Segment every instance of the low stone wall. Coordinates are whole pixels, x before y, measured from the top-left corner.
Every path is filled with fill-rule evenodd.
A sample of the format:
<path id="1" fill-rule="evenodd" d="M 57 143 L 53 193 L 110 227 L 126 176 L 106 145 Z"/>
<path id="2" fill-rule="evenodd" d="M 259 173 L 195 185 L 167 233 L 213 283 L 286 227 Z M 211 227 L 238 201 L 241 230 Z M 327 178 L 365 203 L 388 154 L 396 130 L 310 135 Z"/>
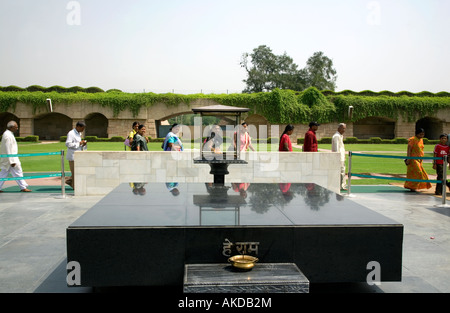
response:
<path id="1" fill-rule="evenodd" d="M 213 177 L 210 173 L 210 167 L 206 164 L 194 164 L 193 159 L 199 157 L 195 151 L 173 152 L 145 152 L 125 151 L 121 152 L 99 151 L 82 151 L 75 153 L 75 195 L 79 196 L 92 195 L 106 195 L 121 183 L 140 182 L 213 182 Z M 256 183 L 278 183 L 282 182 L 301 183 L 315 183 L 335 192 L 339 192 L 340 167 L 339 154 L 330 152 L 292 152 L 288 153 L 280 152 L 249 152 L 240 156 L 249 163 L 244 165 L 233 164 L 228 167 L 230 174 L 225 176 L 225 183 L 237 183 L 241 182 Z"/>

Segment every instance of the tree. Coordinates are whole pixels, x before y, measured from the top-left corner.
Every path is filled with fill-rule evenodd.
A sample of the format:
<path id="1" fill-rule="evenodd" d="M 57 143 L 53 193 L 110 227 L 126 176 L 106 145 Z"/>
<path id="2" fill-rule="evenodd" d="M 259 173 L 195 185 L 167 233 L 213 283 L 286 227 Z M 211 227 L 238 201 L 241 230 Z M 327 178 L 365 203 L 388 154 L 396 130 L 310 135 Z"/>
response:
<path id="1" fill-rule="evenodd" d="M 333 68 L 333 64 L 332 60 L 325 56 L 323 52 L 315 52 L 312 57 L 308 59 L 306 68 L 305 68 L 307 80 L 308 87 L 315 87 L 320 90 L 330 90 L 334 91 L 336 87 L 336 70 Z"/>
<path id="2" fill-rule="evenodd" d="M 292 58 L 285 53 L 279 56 L 275 55 L 270 48 L 264 45 L 262 45 L 257 48 L 255 48 L 251 54 L 245 53 L 243 55 L 240 64 L 247 72 L 248 78 L 244 81 L 247 85 L 246 89 L 242 92 L 246 93 L 270 91 L 276 88 L 285 89 L 299 90 L 304 88 L 303 84 L 304 82 Z"/>
<path id="3" fill-rule="evenodd" d="M 333 67 L 332 60 L 327 57 L 321 52 L 316 52 L 313 56 L 308 59 L 307 66 L 303 69 L 299 70 L 297 65 L 292 61 L 294 60 L 285 53 L 282 55 L 275 55 L 269 47 L 262 45 L 254 49 L 252 53 L 243 53 L 240 64 L 247 72 L 247 77 L 244 81 L 247 85 L 243 92 L 246 93 L 271 91 L 276 88 L 283 89 L 289 89 L 297 91 L 301 91 L 309 87 L 315 87 L 321 90 L 325 89 L 334 90 L 336 86 L 336 71 Z"/>

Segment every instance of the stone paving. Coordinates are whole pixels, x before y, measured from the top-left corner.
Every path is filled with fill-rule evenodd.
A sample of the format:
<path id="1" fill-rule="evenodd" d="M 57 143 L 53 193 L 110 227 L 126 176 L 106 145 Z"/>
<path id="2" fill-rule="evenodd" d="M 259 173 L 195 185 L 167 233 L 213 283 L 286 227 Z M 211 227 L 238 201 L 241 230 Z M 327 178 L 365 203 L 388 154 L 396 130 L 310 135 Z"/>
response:
<path id="1" fill-rule="evenodd" d="M 60 193 L 34 193 L 7 192 L 0 194 L 0 293 L 63 292 L 92 292 L 92 288 L 70 288 L 66 286 L 65 278 L 66 272 L 65 268 L 66 254 L 65 231 L 68 226 L 103 197 L 97 196 L 75 196 L 69 193 L 63 199 Z M 377 286 L 370 286 L 364 283 L 354 284 L 311 285 L 311 292 L 325 292 L 404 293 L 417 292 L 446 293 L 450 291 L 450 208 L 441 206 L 441 198 L 421 192 L 402 192 L 367 193 L 354 193 L 350 199 L 399 222 L 404 225 L 403 282 L 384 282 Z"/>

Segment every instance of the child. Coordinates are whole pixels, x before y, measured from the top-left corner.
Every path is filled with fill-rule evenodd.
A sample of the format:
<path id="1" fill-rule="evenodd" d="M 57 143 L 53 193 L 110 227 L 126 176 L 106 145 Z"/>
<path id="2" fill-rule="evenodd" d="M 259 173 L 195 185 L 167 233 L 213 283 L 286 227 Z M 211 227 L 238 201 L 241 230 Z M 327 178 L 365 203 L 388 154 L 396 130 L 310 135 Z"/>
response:
<path id="1" fill-rule="evenodd" d="M 434 153 L 434 157 L 443 157 L 447 155 L 448 156 L 450 148 L 447 144 L 447 136 L 446 134 L 442 134 L 441 136 L 440 134 L 440 143 L 439 143 L 435 146 Z M 433 160 L 433 169 L 435 169 L 437 174 L 437 180 L 443 180 L 443 160 Z M 437 182 L 436 187 L 435 194 L 438 195 L 442 195 L 442 184 Z M 446 181 L 446 186 L 450 188 L 450 183 Z"/>

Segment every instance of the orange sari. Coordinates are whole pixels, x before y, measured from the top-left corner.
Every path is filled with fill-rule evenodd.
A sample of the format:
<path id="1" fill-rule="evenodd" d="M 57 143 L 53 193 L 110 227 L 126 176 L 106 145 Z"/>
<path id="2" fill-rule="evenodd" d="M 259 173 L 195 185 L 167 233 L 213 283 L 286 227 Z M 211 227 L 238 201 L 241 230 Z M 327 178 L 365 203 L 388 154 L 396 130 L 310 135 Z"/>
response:
<path id="1" fill-rule="evenodd" d="M 425 180 L 429 180 L 428 176 L 422 165 L 423 160 L 417 159 L 409 159 L 409 164 L 407 167 L 407 178 L 412 179 Z M 410 138 L 408 144 L 411 148 L 411 157 L 424 157 L 424 148 L 423 139 L 420 139 L 415 136 Z M 428 182 L 418 182 L 406 181 L 403 188 L 411 189 L 415 190 L 416 189 L 429 189 L 433 186 Z"/>

